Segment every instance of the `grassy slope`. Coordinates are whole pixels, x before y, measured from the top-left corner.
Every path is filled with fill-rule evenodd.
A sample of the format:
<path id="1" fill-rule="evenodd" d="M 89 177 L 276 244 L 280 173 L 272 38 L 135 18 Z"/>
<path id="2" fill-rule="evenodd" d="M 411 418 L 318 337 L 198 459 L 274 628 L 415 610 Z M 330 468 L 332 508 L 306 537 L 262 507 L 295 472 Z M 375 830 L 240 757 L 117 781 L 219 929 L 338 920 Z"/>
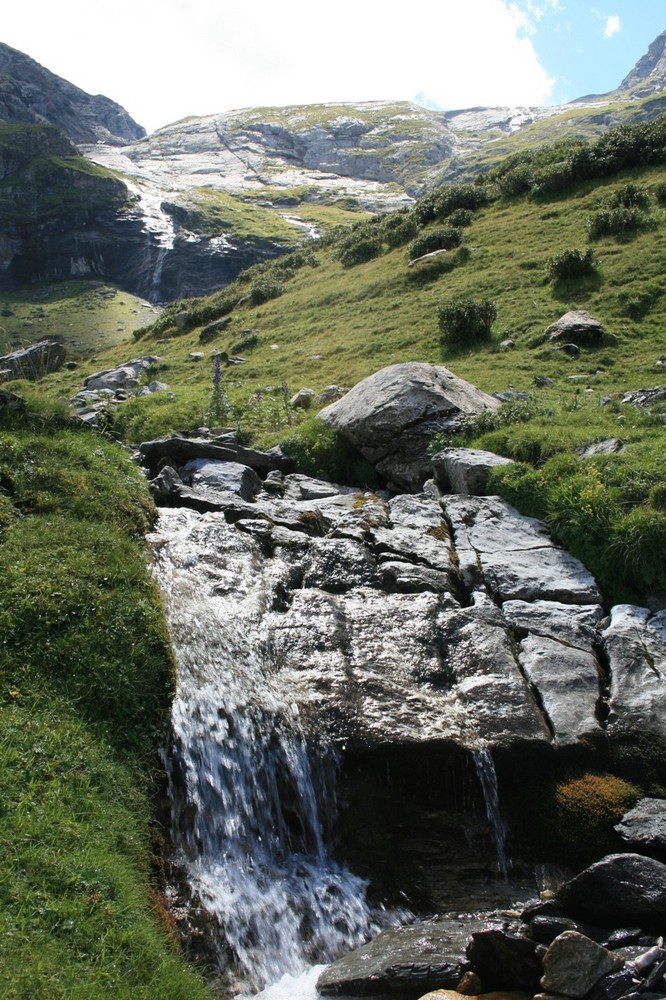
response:
<path id="1" fill-rule="evenodd" d="M 634 545 L 635 524 L 625 524 L 613 543 L 615 554 L 609 564 L 600 553 L 610 538 L 610 526 L 640 505 L 655 524 L 649 546 L 660 539 L 663 528 L 659 497 L 650 493 L 664 476 L 658 456 L 665 443 L 662 424 L 634 409 L 601 404 L 606 398 L 663 382 L 664 330 L 666 323 L 666 296 L 661 294 L 666 245 L 664 209 L 652 198 L 652 227 L 623 242 L 608 238 L 594 244 L 599 270 L 590 278 L 551 283 L 544 274 L 548 258 L 565 249 L 588 246 L 587 222 L 603 201 L 630 181 L 651 192 L 666 181 L 666 169 L 655 167 L 625 172 L 611 179 L 581 184 L 546 202 L 522 198 L 494 202 L 478 211 L 464 238 L 469 261 L 447 273 L 408 267 L 405 246 L 353 268 L 343 269 L 328 244 L 316 246 L 319 267 L 303 267 L 284 283 L 284 294 L 255 308 L 248 303 L 234 309 L 230 326 L 203 350 L 210 356 L 219 349 L 233 352 L 245 329 L 257 330 L 257 345 L 240 351 L 247 363 L 227 370 L 227 387 L 241 426 L 265 441 L 291 433 L 283 407 L 265 403 L 247 409 L 255 390 L 286 381 L 291 392 L 305 385 L 317 390 L 331 383 L 350 385 L 386 364 L 416 359 L 445 364 L 486 391 L 529 390 L 541 412 L 529 422 L 477 438 L 477 443 L 535 464 L 540 480 L 496 484 L 526 511 L 548 519 L 562 539 L 590 563 L 612 599 L 638 597 L 647 590 L 665 586 L 658 571 L 649 570 L 650 583 L 641 578 L 642 547 Z M 191 361 L 189 352 L 201 350 L 197 327 L 184 333 L 161 322 L 157 333 L 144 337 L 129 353 L 157 352 L 163 360 L 159 377 L 170 385 L 175 398 L 160 396 L 132 401 L 118 411 L 117 432 L 130 442 L 207 422 L 211 383 L 211 363 Z M 493 298 L 499 310 L 492 343 L 457 351 L 442 347 L 438 325 L 438 305 L 457 295 Z M 562 451 L 573 459 L 575 448 L 619 433 L 630 449 L 621 457 L 588 462 L 571 500 L 555 497 L 543 464 Z M 585 308 L 602 321 L 608 333 L 603 346 L 573 359 L 543 343 L 543 329 L 568 309 Z M 593 506 L 593 530 L 579 518 L 576 531 L 568 531 L 562 510 L 585 506 L 583 500 L 600 489 L 608 504 Z M 260 278 L 255 271 L 230 292 L 241 299 Z M 52 383 L 73 392 L 81 377 L 61 374 Z M 104 364 L 127 357 L 127 347 L 104 354 Z M 516 346 L 512 351 L 497 350 L 498 342 L 510 335 Z M 538 388 L 534 376 L 547 376 L 555 384 Z"/>
<path id="2" fill-rule="evenodd" d="M 202 998 L 209 995 L 193 972 L 185 968 L 158 915 L 160 895 L 153 871 L 152 849 L 154 800 L 159 780 L 157 758 L 173 682 L 172 663 L 156 588 L 147 573 L 142 535 L 153 516 L 145 485 L 123 450 L 83 430 L 70 429 L 40 405 L 41 414 L 0 417 L 0 649 L 0 749 L 0 848 L 4 860 L 0 877 L 0 995 L 4 998 L 89 998 L 111 995 L 118 998 Z"/>

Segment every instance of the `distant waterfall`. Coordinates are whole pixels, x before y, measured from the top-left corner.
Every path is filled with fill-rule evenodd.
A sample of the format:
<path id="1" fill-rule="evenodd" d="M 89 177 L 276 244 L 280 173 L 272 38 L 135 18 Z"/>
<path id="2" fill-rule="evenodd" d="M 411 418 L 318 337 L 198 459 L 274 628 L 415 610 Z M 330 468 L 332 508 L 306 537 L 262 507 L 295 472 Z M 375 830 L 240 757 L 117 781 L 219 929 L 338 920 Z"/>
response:
<path id="1" fill-rule="evenodd" d="M 496 772 L 492 754 L 488 749 L 482 749 L 472 753 L 476 770 L 483 792 L 486 808 L 487 816 L 492 828 L 496 844 L 497 862 L 499 871 L 502 877 L 506 879 L 508 874 L 508 863 L 506 853 L 506 829 L 500 813 L 498 785 Z"/>
<path id="2" fill-rule="evenodd" d="M 254 539 L 226 525 L 221 515 L 201 516 L 181 510 L 166 510 L 160 514 L 160 530 L 152 536 L 156 576 L 163 592 L 178 668 L 177 692 L 172 711 L 172 738 L 166 756 L 172 799 L 173 842 L 195 903 L 203 907 L 219 928 L 217 951 L 221 969 L 231 965 L 244 989 L 257 990 L 287 974 L 298 975 L 314 962 L 329 961 L 343 949 L 358 947 L 374 929 L 362 881 L 327 857 L 326 828 L 334 802 L 334 759 L 329 749 L 305 744 L 296 709 L 283 702 L 263 661 L 258 625 L 265 596 Z"/>

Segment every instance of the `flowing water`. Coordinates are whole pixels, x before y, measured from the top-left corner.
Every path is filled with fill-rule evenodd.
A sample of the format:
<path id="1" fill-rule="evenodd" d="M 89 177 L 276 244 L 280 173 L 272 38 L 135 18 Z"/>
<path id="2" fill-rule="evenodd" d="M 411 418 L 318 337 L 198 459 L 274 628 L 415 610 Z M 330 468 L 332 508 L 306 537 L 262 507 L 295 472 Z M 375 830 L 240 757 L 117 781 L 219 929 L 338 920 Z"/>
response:
<path id="1" fill-rule="evenodd" d="M 506 852 L 506 828 L 500 812 L 497 775 L 492 754 L 488 749 L 481 749 L 473 752 L 473 757 L 476 770 L 483 792 L 487 816 L 492 828 L 496 846 L 497 862 L 499 872 L 505 880 L 508 875 L 508 864 Z"/>
<path id="2" fill-rule="evenodd" d="M 357 947 L 378 929 L 365 896 L 365 883 L 330 858 L 327 842 L 334 809 L 335 760 L 330 748 L 306 744 L 295 708 L 284 701 L 262 653 L 264 645 L 260 622 L 267 598 L 256 540 L 226 524 L 220 514 L 199 515 L 183 510 L 162 511 L 159 530 L 151 538 L 155 559 L 155 574 L 164 595 L 178 670 L 177 692 L 172 711 L 172 736 L 165 756 L 170 784 L 175 862 L 187 882 L 194 904 L 207 911 L 207 924 L 214 927 L 219 968 L 234 967 L 237 988 L 252 992 L 270 985 L 279 992 L 280 979 L 301 976 L 314 962 L 328 962 L 342 950 Z"/>

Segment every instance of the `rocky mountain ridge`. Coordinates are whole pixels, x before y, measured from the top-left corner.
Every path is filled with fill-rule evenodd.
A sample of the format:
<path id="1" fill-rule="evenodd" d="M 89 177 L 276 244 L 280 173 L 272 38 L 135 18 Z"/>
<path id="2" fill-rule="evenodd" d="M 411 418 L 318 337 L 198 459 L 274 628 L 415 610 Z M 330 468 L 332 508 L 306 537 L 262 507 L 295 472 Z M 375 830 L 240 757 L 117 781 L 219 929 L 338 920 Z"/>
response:
<path id="1" fill-rule="evenodd" d="M 93 96 L 54 74 L 23 53 L 0 42 L 0 121 L 16 124 L 48 124 L 58 126 L 73 141 L 79 143 L 101 142 L 113 145 L 121 145 L 141 139 L 146 133 L 119 104 L 102 95 Z"/>

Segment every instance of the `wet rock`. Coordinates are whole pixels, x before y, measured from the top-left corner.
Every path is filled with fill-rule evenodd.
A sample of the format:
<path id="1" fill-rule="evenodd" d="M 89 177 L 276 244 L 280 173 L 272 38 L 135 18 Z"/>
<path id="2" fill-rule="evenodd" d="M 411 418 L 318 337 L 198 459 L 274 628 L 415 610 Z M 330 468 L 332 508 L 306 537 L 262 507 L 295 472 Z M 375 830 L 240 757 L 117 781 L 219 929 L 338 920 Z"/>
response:
<path id="1" fill-rule="evenodd" d="M 592 576 L 578 560 L 552 542 L 547 529 L 541 521 L 520 515 L 500 498 L 450 497 L 442 497 L 442 506 L 451 523 L 461 570 L 468 585 L 481 580 L 495 600 L 502 602 L 509 600 L 550 600 L 573 604 L 594 604 L 600 601 L 600 592 Z"/>
<path id="2" fill-rule="evenodd" d="M 471 964 L 480 977 L 486 989 L 498 990 L 511 989 L 534 993 L 538 990 L 542 969 L 541 962 L 535 953 L 536 944 L 524 935 L 520 924 L 515 921 L 474 932 L 466 953 Z"/>
<path id="3" fill-rule="evenodd" d="M 627 853 L 610 855 L 586 869 L 569 882 L 564 885 L 557 895 L 567 914 L 579 919 L 605 926 L 637 922 L 644 928 L 658 927 L 666 921 L 666 865 L 653 859 L 636 854 Z"/>
<path id="4" fill-rule="evenodd" d="M 22 378 L 30 380 L 38 379 L 51 372 L 58 370 L 65 363 L 66 353 L 63 345 L 54 341 L 45 340 L 7 355 L 0 357 L 0 382 Z"/>
<path id="5" fill-rule="evenodd" d="M 602 977 L 591 991 L 589 995 L 589 1000 L 619 1000 L 633 992 L 638 984 L 635 973 L 632 969 L 626 968 Z"/>
<path id="6" fill-rule="evenodd" d="M 564 341 L 567 347 L 570 343 L 574 345 L 591 347 L 598 346 L 603 343 L 604 330 L 602 324 L 585 310 L 572 310 L 565 314 L 558 320 L 546 328 L 544 335 L 545 339 L 552 342 L 559 341 Z"/>
<path id="7" fill-rule="evenodd" d="M 440 488 L 444 493 L 467 494 L 482 496 L 487 494 L 486 485 L 490 470 L 497 467 L 514 464 L 513 460 L 502 457 L 491 452 L 473 449 L 451 447 L 443 450 L 433 456 L 432 461 L 435 478 Z"/>
<path id="8" fill-rule="evenodd" d="M 652 614 L 649 610 L 629 605 L 618 605 L 612 608 L 610 626 L 602 632 L 604 648 L 610 665 L 611 681 L 608 723 L 608 732 L 612 741 L 631 748 L 639 741 L 649 740 L 657 754 L 666 748 L 666 610 Z"/>
<path id="9" fill-rule="evenodd" d="M 180 474 L 183 481 L 194 488 L 202 486 L 208 490 L 234 493 L 248 501 L 253 501 L 262 488 L 261 480 L 254 470 L 240 463 L 206 459 L 195 459 L 188 462 L 182 467 Z"/>
<path id="10" fill-rule="evenodd" d="M 573 605 L 555 601 L 535 600 L 530 602 L 513 600 L 503 602 L 502 609 L 504 616 L 514 629 L 557 640 L 589 652 L 593 650 L 597 635 L 597 628 L 605 616 L 601 605 Z"/>
<path id="11" fill-rule="evenodd" d="M 465 956 L 465 946 L 471 932 L 484 926 L 484 921 L 470 918 L 456 920 L 430 921 L 385 931 L 367 945 L 339 959 L 325 969 L 317 982 L 317 991 L 324 996 L 368 996 L 399 993 L 407 996 L 420 997 L 427 992 L 438 988 L 454 990 L 469 966 Z"/>
<path id="12" fill-rule="evenodd" d="M 613 954 L 592 940 L 574 930 L 569 930 L 564 932 L 553 941 L 543 959 L 543 968 L 544 974 L 541 980 L 541 987 L 551 993 L 560 993 L 573 998 L 582 998 L 593 988 L 602 977 L 616 971 L 622 967 L 624 960 Z"/>
<path id="13" fill-rule="evenodd" d="M 343 435 L 373 463 L 384 477 L 409 490 L 418 489 L 429 475 L 430 463 L 427 454 L 428 443 L 434 430 L 452 429 L 459 426 L 464 417 L 499 408 L 499 402 L 456 376 L 446 368 L 422 363 L 411 362 L 390 366 L 377 372 L 356 385 L 340 400 L 321 411 L 319 416 L 329 426 Z"/>
<path id="14" fill-rule="evenodd" d="M 530 923 L 528 934 L 531 939 L 537 942 L 549 945 L 560 935 L 566 931 L 577 931 L 582 934 L 586 933 L 582 926 L 575 921 L 569 918 L 556 916 L 536 915 Z"/>
<path id="15" fill-rule="evenodd" d="M 666 800 L 654 798 L 643 798 L 627 813 L 623 817 L 621 822 L 614 827 L 628 847 L 638 850 L 653 850 L 666 851 Z"/>

